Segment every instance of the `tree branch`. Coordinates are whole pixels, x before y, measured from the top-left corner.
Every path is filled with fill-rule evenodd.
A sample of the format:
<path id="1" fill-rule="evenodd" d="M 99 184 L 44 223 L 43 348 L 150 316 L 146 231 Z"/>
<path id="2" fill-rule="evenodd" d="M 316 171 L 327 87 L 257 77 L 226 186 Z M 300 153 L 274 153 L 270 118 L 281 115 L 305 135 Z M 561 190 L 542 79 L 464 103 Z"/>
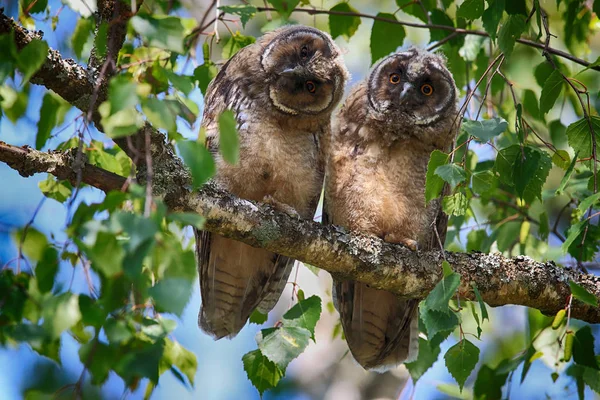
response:
<path id="1" fill-rule="evenodd" d="M 456 28 L 452 26 L 444 25 L 415 23 L 390 19 L 368 14 L 351 12 L 318 9 L 296 8 L 291 12 L 300 12 L 312 15 L 319 14 L 334 15 L 365 18 L 409 27 L 424 29 L 431 29 L 444 30 L 465 35 L 475 35 L 489 37 L 488 33 L 484 31 Z M 522 44 L 544 50 L 551 54 L 559 56 L 581 65 L 588 67 L 591 63 L 560 50 L 551 47 L 547 47 L 542 43 L 526 39 L 519 38 L 515 40 Z M 262 12 L 278 11 L 272 7 L 257 7 L 257 11 Z M 590 68 L 600 72 L 600 66 Z"/>
<path id="2" fill-rule="evenodd" d="M 28 177 L 36 173 L 46 172 L 55 176 L 60 180 L 66 180 L 75 185 L 77 181 L 77 173 L 74 165 L 76 157 L 74 151 L 62 152 L 53 152 L 47 153 L 38 151 L 27 146 L 19 147 L 0 141 L 0 160 L 4 162 L 12 168 L 18 171 L 21 176 Z M 107 192 L 113 190 L 121 190 L 126 188 L 125 185 L 126 179 L 121 176 L 92 165 L 85 162 L 82 169 L 82 181 L 87 184 Z"/>
<path id="3" fill-rule="evenodd" d="M 441 262 L 445 259 L 441 251 L 414 252 L 402 246 L 387 243 L 378 238 L 345 231 L 337 226 L 325 226 L 311 221 L 303 220 L 276 211 L 269 206 L 238 198 L 210 184 L 195 192 L 189 192 L 184 185 L 174 183 L 188 177 L 182 169 L 169 172 L 162 182 L 168 186 L 164 200 L 170 210 L 195 212 L 206 217 L 205 229 L 220 235 L 291 257 L 322 268 L 338 278 L 352 279 L 410 298 L 424 298 L 442 277 Z M 474 300 L 473 283 L 477 286 L 484 300 L 491 306 L 515 304 L 536 308 L 547 314 L 553 314 L 564 307 L 570 294 L 568 281 L 575 281 L 600 299 L 600 278 L 557 266 L 553 262 L 539 263 L 524 255 L 509 259 L 499 254 L 465 253 L 445 253 L 445 258 L 461 276 L 460 297 Z M 49 172 L 61 179 L 75 179 L 69 153 L 44 153 L 28 148 L 20 148 L 0 142 L 0 159 L 25 177 L 37 172 Z M 82 175 L 83 182 L 107 191 L 122 188 L 125 178 L 86 163 Z M 572 316 L 594 324 L 600 322 L 600 310 L 575 301 L 572 308 Z M 172 154 L 165 157 L 176 157 Z"/>

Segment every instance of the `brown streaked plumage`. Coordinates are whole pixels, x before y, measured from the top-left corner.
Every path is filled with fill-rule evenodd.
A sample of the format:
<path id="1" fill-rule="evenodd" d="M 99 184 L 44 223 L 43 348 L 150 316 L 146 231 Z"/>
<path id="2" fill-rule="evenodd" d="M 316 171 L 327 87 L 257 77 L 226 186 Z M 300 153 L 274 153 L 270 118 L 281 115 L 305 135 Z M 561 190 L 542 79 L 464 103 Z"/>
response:
<path id="1" fill-rule="evenodd" d="M 448 151 L 456 135 L 456 130 L 453 123 L 457 110 L 458 93 L 453 79 L 440 56 L 413 48 L 408 51 L 391 55 L 376 65 L 367 81 L 359 84 L 351 92 L 336 119 L 327 161 L 325 201 L 326 222 L 377 236 L 387 241 L 427 249 L 438 246 L 434 227 L 444 241 L 447 221 L 436 200 L 426 206 L 424 195 L 426 170 L 431 152 L 436 149 Z M 372 288 L 358 281 L 334 281 L 334 298 L 349 347 L 355 359 L 366 369 L 383 370 L 415 359 L 418 351 L 418 300 L 402 299 L 388 292 Z"/>
<path id="2" fill-rule="evenodd" d="M 324 170 L 324 155 L 321 144 L 330 133 L 330 114 L 340 100 L 348 75 L 339 50 L 328 35 L 316 29 L 303 26 L 289 26 L 266 34 L 255 43 L 242 49 L 226 63 L 207 89 L 203 119 L 208 147 L 214 155 L 217 165 L 216 183 L 242 198 L 269 203 L 280 209 L 306 219 L 312 218 L 321 192 Z M 216 339 L 235 336 L 242 328 L 255 308 L 266 314 L 275 306 L 288 278 L 294 260 L 202 231 L 195 231 L 202 302 L 199 314 L 199 327 Z M 218 153 L 218 116 L 228 108 L 235 113 L 240 140 L 240 160 L 236 165 L 227 164 Z"/>

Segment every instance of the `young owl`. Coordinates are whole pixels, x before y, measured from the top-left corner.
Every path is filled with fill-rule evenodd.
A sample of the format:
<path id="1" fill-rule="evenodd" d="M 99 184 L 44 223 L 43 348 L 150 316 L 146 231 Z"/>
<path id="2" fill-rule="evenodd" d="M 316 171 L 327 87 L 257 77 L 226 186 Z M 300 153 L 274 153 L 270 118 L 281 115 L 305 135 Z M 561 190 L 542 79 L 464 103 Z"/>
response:
<path id="1" fill-rule="evenodd" d="M 306 219 L 313 218 L 322 186 L 324 171 L 324 155 L 322 143 L 330 133 L 330 117 L 333 109 L 340 101 L 348 75 L 339 50 L 328 35 L 314 28 L 303 26 L 288 26 L 266 34 L 255 43 L 242 49 L 224 65 L 207 90 L 202 124 L 206 129 L 207 146 L 214 155 L 217 165 L 216 183 L 241 198 L 270 203 L 277 208 Z M 199 327 L 217 339 L 234 336 L 242 329 L 254 308 L 265 314 L 275 306 L 287 281 L 294 260 L 204 231 L 195 231 L 202 304 L 199 314 Z M 240 156 L 237 165 L 227 164 L 218 153 L 219 138 L 218 117 L 226 109 L 232 110 L 236 117 L 240 143 Z"/>
<path id="2" fill-rule="evenodd" d="M 414 249 L 417 245 L 425 249 L 439 246 L 435 233 L 436 226 L 443 243 L 447 223 L 436 200 L 426 205 L 424 194 L 427 166 L 432 150 L 449 151 L 456 134 L 455 117 L 457 113 L 458 92 L 452 76 L 441 56 L 413 48 L 384 58 L 374 69 L 367 80 L 352 90 L 336 119 L 327 162 L 326 181 L 326 222 L 376 236 L 393 243 L 402 243 Z M 418 300 L 407 300 L 385 291 L 375 289 L 356 281 L 334 281 L 334 298 L 349 347 L 354 357 L 366 369 L 383 370 L 415 359 L 418 351 Z"/>

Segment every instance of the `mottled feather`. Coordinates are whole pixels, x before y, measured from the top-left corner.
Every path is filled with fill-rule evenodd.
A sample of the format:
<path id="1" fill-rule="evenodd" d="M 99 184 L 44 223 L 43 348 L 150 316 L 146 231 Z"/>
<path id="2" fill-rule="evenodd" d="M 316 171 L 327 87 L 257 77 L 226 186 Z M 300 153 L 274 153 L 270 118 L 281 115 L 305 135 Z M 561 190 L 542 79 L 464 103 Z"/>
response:
<path id="1" fill-rule="evenodd" d="M 405 52 L 393 55 L 385 59 L 376 66 L 367 81 L 358 85 L 352 90 L 335 120 L 332 139 L 327 160 L 324 221 L 365 233 L 375 235 L 387 241 L 428 249 L 439 246 L 435 232 L 436 228 L 443 244 L 448 219 L 440 209 L 439 201 L 435 200 L 426 205 L 424 195 L 427 165 L 431 152 L 436 149 L 448 151 L 456 132 L 452 118 L 456 112 L 456 87 L 440 56 L 413 49 Z M 349 347 L 355 359 L 365 368 L 380 371 L 416 359 L 418 351 L 418 300 L 402 298 L 359 282 L 334 280 L 334 302 L 338 311 Z M 432 98 L 421 96 L 413 90 L 426 83 L 438 91 Z"/>

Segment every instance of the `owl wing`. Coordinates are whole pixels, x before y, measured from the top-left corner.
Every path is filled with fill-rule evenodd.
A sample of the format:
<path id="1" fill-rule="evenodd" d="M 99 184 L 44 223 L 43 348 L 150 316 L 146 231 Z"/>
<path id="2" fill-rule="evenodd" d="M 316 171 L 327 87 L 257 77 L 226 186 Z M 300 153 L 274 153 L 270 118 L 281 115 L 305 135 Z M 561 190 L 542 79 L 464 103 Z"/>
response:
<path id="1" fill-rule="evenodd" d="M 196 240 L 196 247 L 202 303 L 198 319 L 199 327 L 217 339 L 234 336 L 242 329 L 253 310 L 257 308 L 261 313 L 268 313 L 276 304 L 286 284 L 294 262 L 292 259 L 263 250 L 204 231 L 195 230 Z M 247 93 L 251 85 L 245 77 L 249 75 L 244 61 L 253 56 L 256 47 L 249 46 L 242 49 L 224 65 L 207 89 L 203 119 L 203 125 L 206 129 L 206 146 L 213 154 L 217 154 L 219 145 L 218 116 L 227 109 L 231 109 L 236 117 L 241 142 L 251 133 L 242 128 L 246 119 Z"/>
<path id="2" fill-rule="evenodd" d="M 418 300 L 409 300 L 401 299 L 389 292 L 373 288 L 366 284 L 350 280 L 334 280 L 333 289 L 334 304 L 339 313 L 348 345 L 354 357 L 365 369 L 384 370 L 415 359 L 418 351 Z M 354 93 L 350 94 L 338 118 L 340 119 L 334 130 L 338 130 L 340 140 L 350 140 L 361 129 L 343 120 L 360 121 L 364 119 L 364 102 L 366 98 L 366 88 L 359 86 Z M 334 209 L 336 202 L 344 200 L 335 198 L 334 187 L 344 187 L 347 182 L 337 182 L 333 185 L 326 183 L 326 191 L 323 216 L 323 223 L 344 224 L 344 221 L 337 221 L 334 217 L 338 215 Z M 352 174 L 341 171 L 333 171 L 332 168 L 352 168 L 353 162 L 329 164 L 326 179 L 351 179 Z M 338 146 L 349 149 L 353 146 Z"/>

